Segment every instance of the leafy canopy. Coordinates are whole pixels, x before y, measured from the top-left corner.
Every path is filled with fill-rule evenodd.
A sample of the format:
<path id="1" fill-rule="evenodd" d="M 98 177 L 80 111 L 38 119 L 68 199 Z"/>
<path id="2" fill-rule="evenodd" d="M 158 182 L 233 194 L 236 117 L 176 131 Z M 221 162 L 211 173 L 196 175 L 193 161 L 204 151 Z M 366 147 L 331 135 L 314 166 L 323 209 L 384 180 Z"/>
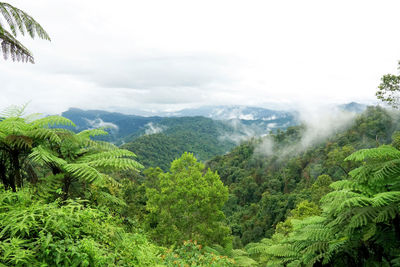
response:
<path id="1" fill-rule="evenodd" d="M 196 159 L 191 153 L 184 153 L 182 157 L 172 162 L 170 172 L 160 174 L 156 185 L 152 188 L 146 188 L 146 195 L 148 199 L 146 207 L 149 213 L 147 217 L 149 229 L 154 239 L 160 243 L 166 245 L 178 244 L 191 239 L 196 240 L 205 245 L 216 243 L 221 244 L 226 244 L 229 232 L 229 228 L 224 225 L 224 215 L 221 210 L 228 197 L 228 190 L 222 183 L 217 173 L 208 170 L 204 170 L 204 165 L 196 160 Z"/>

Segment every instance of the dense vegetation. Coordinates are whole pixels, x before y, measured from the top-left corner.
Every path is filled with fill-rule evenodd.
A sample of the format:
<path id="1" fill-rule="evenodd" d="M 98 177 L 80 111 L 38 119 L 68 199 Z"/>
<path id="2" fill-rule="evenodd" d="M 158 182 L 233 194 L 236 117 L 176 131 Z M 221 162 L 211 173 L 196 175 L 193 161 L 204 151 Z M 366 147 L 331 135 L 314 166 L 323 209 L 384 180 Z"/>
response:
<path id="1" fill-rule="evenodd" d="M 73 125 L 70 120 L 59 116 L 40 117 L 36 115 L 24 116 L 23 109 L 11 108 L 4 113 L 0 122 L 0 169 L 1 173 L 0 198 L 0 265 L 5 266 L 171 266 L 178 262 L 182 264 L 191 263 L 198 263 L 203 265 L 226 266 L 234 261 L 225 256 L 218 257 L 191 242 L 183 242 L 181 235 L 175 235 L 168 239 L 174 246 L 162 248 L 163 242 L 156 243 L 164 234 L 154 234 L 151 242 L 143 228 L 147 225 L 138 223 L 125 200 L 129 188 L 134 188 L 133 180 L 120 178 L 126 175 L 134 177 L 142 166 L 134 160 L 135 155 L 131 151 L 120 149 L 107 142 L 92 140 L 92 136 L 107 133 L 102 130 L 87 130 L 77 133 L 56 126 Z M 186 154 L 181 160 L 174 163 L 171 174 L 165 177 L 184 177 L 193 175 L 193 179 L 204 177 L 204 187 L 196 194 L 196 185 L 192 180 L 184 188 L 192 191 L 192 197 L 203 202 L 209 198 L 213 201 L 208 209 L 204 209 L 201 218 L 211 218 L 206 225 L 198 228 L 194 236 L 186 229 L 187 237 L 207 236 L 214 233 L 226 238 L 229 232 L 223 222 L 223 215 L 220 209 L 223 204 L 227 194 L 217 175 L 211 172 L 202 176 L 201 171 L 203 167 L 192 155 Z M 168 202 L 155 200 L 146 207 L 150 212 L 146 217 L 155 216 L 151 213 L 158 205 L 168 208 Z M 160 191 L 157 195 L 149 193 L 149 197 L 167 200 L 171 195 Z M 188 217 L 197 215 L 198 210 L 190 210 L 185 213 Z M 216 225 L 221 225 L 223 231 L 219 231 Z M 200 168 L 193 174 L 194 168 Z M 160 183 L 161 189 L 165 185 Z M 163 221 L 157 223 L 162 226 Z"/>
<path id="2" fill-rule="evenodd" d="M 379 107 L 369 107 L 347 128 L 333 133 L 329 139 L 303 145 L 309 133 L 306 126 L 296 126 L 244 142 L 229 153 L 209 160 L 205 165 L 197 160 L 193 153 L 187 152 L 173 160 L 169 166 L 144 169 L 133 152 L 93 138 L 108 133 L 100 129 L 73 131 L 66 128 L 75 126 L 69 119 L 57 116 L 24 115 L 23 108 L 13 107 L 3 113 L 0 122 L 0 264 L 7 266 L 265 266 L 342 266 L 346 265 L 367 266 L 393 266 L 400 264 L 400 209 L 400 186 L 398 178 L 400 174 L 400 149 L 399 115 Z M 207 119 L 203 124 L 198 124 L 197 133 L 209 131 Z M 174 128 L 183 127 L 178 133 L 184 133 L 186 124 Z M 171 139 L 172 144 L 179 141 Z"/>
<path id="3" fill-rule="evenodd" d="M 165 130 L 160 133 L 143 135 L 135 139 L 131 142 L 125 144 L 121 147 L 135 152 L 139 161 L 146 167 L 159 167 L 164 170 L 168 170 L 170 164 L 174 159 L 178 158 L 185 152 L 191 152 L 200 160 L 204 161 L 214 156 L 224 154 L 235 146 L 234 141 L 229 139 L 221 139 L 221 136 L 231 134 L 235 131 L 232 128 L 221 122 L 201 117 L 165 118 L 162 125 L 165 125 Z"/>
<path id="4" fill-rule="evenodd" d="M 97 127 L 103 127 L 109 134 L 96 137 L 96 140 L 108 141 L 118 145 L 124 144 L 123 148 L 133 151 L 137 156 L 139 161 L 146 167 L 159 167 L 167 171 L 170 164 L 174 159 L 178 158 L 185 152 L 192 152 L 199 160 L 204 161 L 218 155 L 223 155 L 229 151 L 242 140 L 248 138 L 249 135 L 259 136 L 278 128 L 284 129 L 291 125 L 298 124 L 293 114 L 257 108 L 251 108 L 237 110 L 252 112 L 261 117 L 256 120 L 215 120 L 199 116 L 183 117 L 146 117 L 99 110 L 83 110 L 75 108 L 71 108 L 61 114 L 72 121 L 77 126 L 71 130 L 80 131 Z M 232 112 L 228 107 L 221 107 L 216 109 Z M 187 110 L 182 114 L 191 114 L 194 110 Z"/>
<path id="5" fill-rule="evenodd" d="M 219 156 L 208 162 L 208 166 L 213 170 L 217 171 L 225 185 L 229 186 L 230 196 L 224 209 L 236 240 L 235 245 L 240 247 L 252 242 L 258 241 L 265 237 L 269 237 L 274 233 L 276 225 L 287 217 L 297 204 L 304 200 L 312 201 L 318 205 L 323 192 L 318 196 L 314 195 L 319 191 L 327 192 L 328 181 L 335 181 L 348 178 L 351 170 L 358 166 L 357 162 L 344 161 L 345 158 L 355 151 L 362 148 L 372 148 L 384 144 L 390 143 L 392 135 L 398 127 L 398 117 L 394 118 L 383 109 L 378 107 L 369 107 L 362 115 L 357 118 L 352 126 L 345 131 L 339 132 L 327 140 L 308 148 L 302 148 L 296 145 L 301 142 L 305 127 L 293 127 L 261 139 L 253 139 L 237 147 L 230 153 L 224 156 Z M 263 150 L 266 142 L 273 143 L 273 150 L 267 152 Z M 317 178 L 328 176 L 324 183 L 317 187 L 312 185 L 323 182 Z"/>

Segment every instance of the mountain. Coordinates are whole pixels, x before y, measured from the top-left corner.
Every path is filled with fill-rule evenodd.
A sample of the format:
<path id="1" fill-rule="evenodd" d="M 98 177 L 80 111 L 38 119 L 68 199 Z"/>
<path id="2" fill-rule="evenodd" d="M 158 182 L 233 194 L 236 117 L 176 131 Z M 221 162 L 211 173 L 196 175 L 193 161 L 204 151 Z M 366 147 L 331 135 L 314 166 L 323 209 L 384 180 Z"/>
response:
<path id="1" fill-rule="evenodd" d="M 93 128 L 105 127 L 110 134 L 100 139 L 116 143 L 123 143 L 125 139 L 130 136 L 138 136 L 147 131 L 157 131 L 156 129 L 152 129 L 151 125 L 155 125 L 163 119 L 162 117 L 146 117 L 134 115 L 129 115 L 115 112 L 111 112 L 100 110 L 83 110 L 76 108 L 70 108 L 69 110 L 62 113 L 61 115 L 73 121 L 76 125 L 76 130 L 80 131 Z"/>
<path id="2" fill-rule="evenodd" d="M 124 147 L 136 153 L 140 162 L 146 167 L 153 167 L 158 166 L 166 170 L 174 159 L 180 157 L 183 152 L 191 152 L 200 160 L 204 161 L 218 155 L 223 155 L 241 142 L 255 136 L 262 136 L 278 128 L 286 128 L 297 123 L 294 116 L 288 113 L 257 108 L 244 107 L 212 108 L 205 107 L 202 112 L 186 110 L 171 117 L 162 117 L 158 116 L 148 117 L 96 110 L 84 110 L 72 108 L 61 114 L 75 123 L 77 131 L 94 128 L 105 127 L 110 135 L 98 137 L 101 140 L 113 142 L 118 145 L 124 144 Z M 196 114 L 202 114 L 207 116 L 196 116 Z"/>
<path id="3" fill-rule="evenodd" d="M 205 161 L 217 155 L 222 155 L 226 153 L 236 146 L 240 138 L 245 138 L 245 134 L 235 129 L 230 125 L 223 122 L 203 117 L 198 116 L 194 117 L 166 118 L 157 125 L 153 125 L 153 128 L 161 129 L 157 132 L 152 134 L 144 134 L 135 138 L 130 142 L 124 144 L 120 147 L 133 151 L 138 157 L 138 161 L 142 163 L 145 167 L 159 167 L 164 170 L 168 170 L 172 161 L 179 157 L 185 152 L 192 152 L 198 160 Z"/>
<path id="4" fill-rule="evenodd" d="M 80 131 L 86 129 L 102 127 L 106 127 L 110 135 L 101 139 L 117 143 L 121 143 L 132 140 L 140 135 L 154 133 L 158 133 L 164 129 L 170 128 L 170 124 L 176 125 L 175 121 L 180 121 L 180 118 L 187 117 L 195 117 L 199 116 L 208 118 L 214 120 L 218 120 L 225 124 L 228 124 L 233 131 L 240 135 L 253 136 L 262 135 L 279 128 L 284 129 L 289 126 L 298 124 L 295 113 L 265 109 L 256 107 L 234 106 L 213 106 L 194 109 L 186 109 L 178 112 L 170 113 L 160 113 L 159 116 L 151 116 L 147 117 L 143 116 L 131 115 L 101 110 L 83 110 L 76 108 L 70 108 L 61 115 L 72 120 L 77 125 L 76 130 Z"/>
<path id="5" fill-rule="evenodd" d="M 294 126 L 265 137 L 252 139 L 236 147 L 230 152 L 222 156 L 218 156 L 208 161 L 207 165 L 212 171 L 217 171 L 225 185 L 229 187 L 230 196 L 224 208 L 224 212 L 235 236 L 234 242 L 235 246 L 240 247 L 252 242 L 256 242 L 265 237 L 269 237 L 278 229 L 284 229 L 286 225 L 277 226 L 279 222 L 290 216 L 290 210 L 294 209 L 298 203 L 305 200 L 317 203 L 323 194 L 312 186 L 323 174 L 330 182 L 348 178 L 351 170 L 357 168 L 359 163 L 343 160 L 353 152 L 360 149 L 376 147 L 383 144 L 390 144 L 393 134 L 400 130 L 400 116 L 391 114 L 386 110 L 379 107 L 369 107 L 362 113 L 357 115 L 351 124 L 346 129 L 339 129 L 332 133 L 333 135 L 325 140 L 316 140 L 306 147 L 300 145 L 310 138 L 304 126 Z M 326 193 L 331 190 L 326 184 Z"/>
<path id="6" fill-rule="evenodd" d="M 366 110 L 367 106 L 368 105 L 358 103 L 356 102 L 350 102 L 350 103 L 339 105 L 339 109 L 346 111 L 357 113 L 361 113 Z"/>
<path id="7" fill-rule="evenodd" d="M 258 107 L 240 106 L 235 105 L 233 106 L 205 106 L 198 108 L 186 109 L 170 114 L 176 116 L 202 116 L 214 119 L 221 120 L 229 120 L 233 119 L 248 120 L 268 120 L 280 118 L 288 117 L 292 115 L 290 112 L 273 110 Z"/>

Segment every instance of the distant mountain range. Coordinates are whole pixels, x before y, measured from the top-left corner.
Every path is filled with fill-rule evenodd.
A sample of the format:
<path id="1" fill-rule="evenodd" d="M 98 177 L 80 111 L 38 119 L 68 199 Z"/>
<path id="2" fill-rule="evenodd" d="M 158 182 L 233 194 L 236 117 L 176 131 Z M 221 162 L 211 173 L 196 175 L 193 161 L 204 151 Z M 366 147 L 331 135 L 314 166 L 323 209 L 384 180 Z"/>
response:
<path id="1" fill-rule="evenodd" d="M 171 113 L 163 113 L 159 116 L 138 116 L 100 110 L 83 110 L 72 107 L 61 115 L 70 119 L 76 124 L 75 130 L 80 131 L 93 128 L 105 127 L 109 135 L 100 137 L 99 139 L 115 143 L 131 150 L 138 155 L 138 160 L 143 163 L 146 167 L 157 166 L 167 169 L 170 162 L 186 151 L 193 152 L 198 159 L 205 160 L 227 152 L 242 141 L 257 136 L 262 136 L 274 131 L 299 124 L 298 113 L 292 112 L 266 109 L 258 107 L 236 106 L 209 106 L 193 109 L 187 109 Z M 366 106 L 358 103 L 348 103 L 337 108 L 352 112 L 362 112 Z"/>
<path id="2" fill-rule="evenodd" d="M 231 106 L 211 106 L 193 109 L 187 109 L 177 112 L 171 113 L 167 112 L 161 114 L 164 116 L 153 116 L 149 117 L 125 114 L 100 110 L 83 110 L 76 108 L 71 108 L 67 111 L 63 112 L 62 116 L 70 119 L 77 125 L 76 130 L 80 131 L 86 129 L 102 127 L 106 127 L 110 135 L 104 140 L 115 142 L 129 141 L 143 134 L 158 133 L 166 129 L 171 129 L 170 124 L 177 124 L 182 118 L 191 117 L 204 117 L 210 119 L 219 121 L 235 132 L 242 135 L 261 135 L 280 128 L 286 128 L 292 125 L 298 124 L 296 113 L 290 112 L 272 110 L 255 107 Z"/>
<path id="3" fill-rule="evenodd" d="M 267 109 L 259 107 L 239 106 L 205 106 L 200 108 L 186 109 L 175 112 L 168 112 L 160 113 L 159 116 L 146 116 L 130 115 L 114 112 L 110 112 L 102 110 L 84 110 L 76 108 L 71 108 L 67 111 L 63 112 L 62 116 L 69 118 L 77 125 L 76 130 L 80 131 L 86 129 L 102 127 L 106 127 L 110 135 L 105 140 L 119 143 L 131 140 L 143 134 L 158 133 L 166 129 L 171 129 L 170 124 L 180 121 L 184 117 L 195 117 L 199 116 L 223 122 L 234 131 L 243 135 L 262 135 L 277 129 L 284 129 L 290 126 L 299 124 L 298 113 L 291 111 L 284 111 Z M 339 109 L 359 113 L 365 109 L 366 105 L 353 102 L 338 106 Z"/>
<path id="4" fill-rule="evenodd" d="M 267 121 L 274 120 L 282 118 L 293 117 L 293 112 L 282 111 L 267 109 L 259 107 L 239 106 L 202 106 L 204 107 L 190 109 L 186 109 L 176 112 L 165 114 L 168 116 L 201 116 L 218 120 L 230 120 L 234 119 L 245 120 L 262 120 Z"/>

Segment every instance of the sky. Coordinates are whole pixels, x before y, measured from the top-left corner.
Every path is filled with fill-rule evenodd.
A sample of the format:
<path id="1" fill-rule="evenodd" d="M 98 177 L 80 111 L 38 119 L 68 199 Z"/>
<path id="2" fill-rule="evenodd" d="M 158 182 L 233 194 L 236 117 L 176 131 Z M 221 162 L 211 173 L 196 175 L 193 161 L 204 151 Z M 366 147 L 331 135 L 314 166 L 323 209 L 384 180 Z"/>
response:
<path id="1" fill-rule="evenodd" d="M 328 104 L 352 102 L 374 103 L 376 90 L 382 75 L 389 73 L 397 73 L 397 63 L 400 58 L 400 15 L 400 1 L 355 1 L 325 1 L 211 0 L 194 1 L 190 0 L 103 1 L 51 0 L 9 0 L 7 2 L 25 11 L 37 20 L 50 35 L 51 42 L 18 36 L 19 40 L 33 52 L 36 64 L 18 63 L 0 58 L 0 109 L 29 102 L 28 110 L 49 114 L 60 113 L 71 107 L 86 109 L 101 109 L 130 113 L 140 110 L 153 111 L 170 111 L 205 105 L 251 105 L 271 108 L 292 109 L 298 106 L 323 106 Z"/>

